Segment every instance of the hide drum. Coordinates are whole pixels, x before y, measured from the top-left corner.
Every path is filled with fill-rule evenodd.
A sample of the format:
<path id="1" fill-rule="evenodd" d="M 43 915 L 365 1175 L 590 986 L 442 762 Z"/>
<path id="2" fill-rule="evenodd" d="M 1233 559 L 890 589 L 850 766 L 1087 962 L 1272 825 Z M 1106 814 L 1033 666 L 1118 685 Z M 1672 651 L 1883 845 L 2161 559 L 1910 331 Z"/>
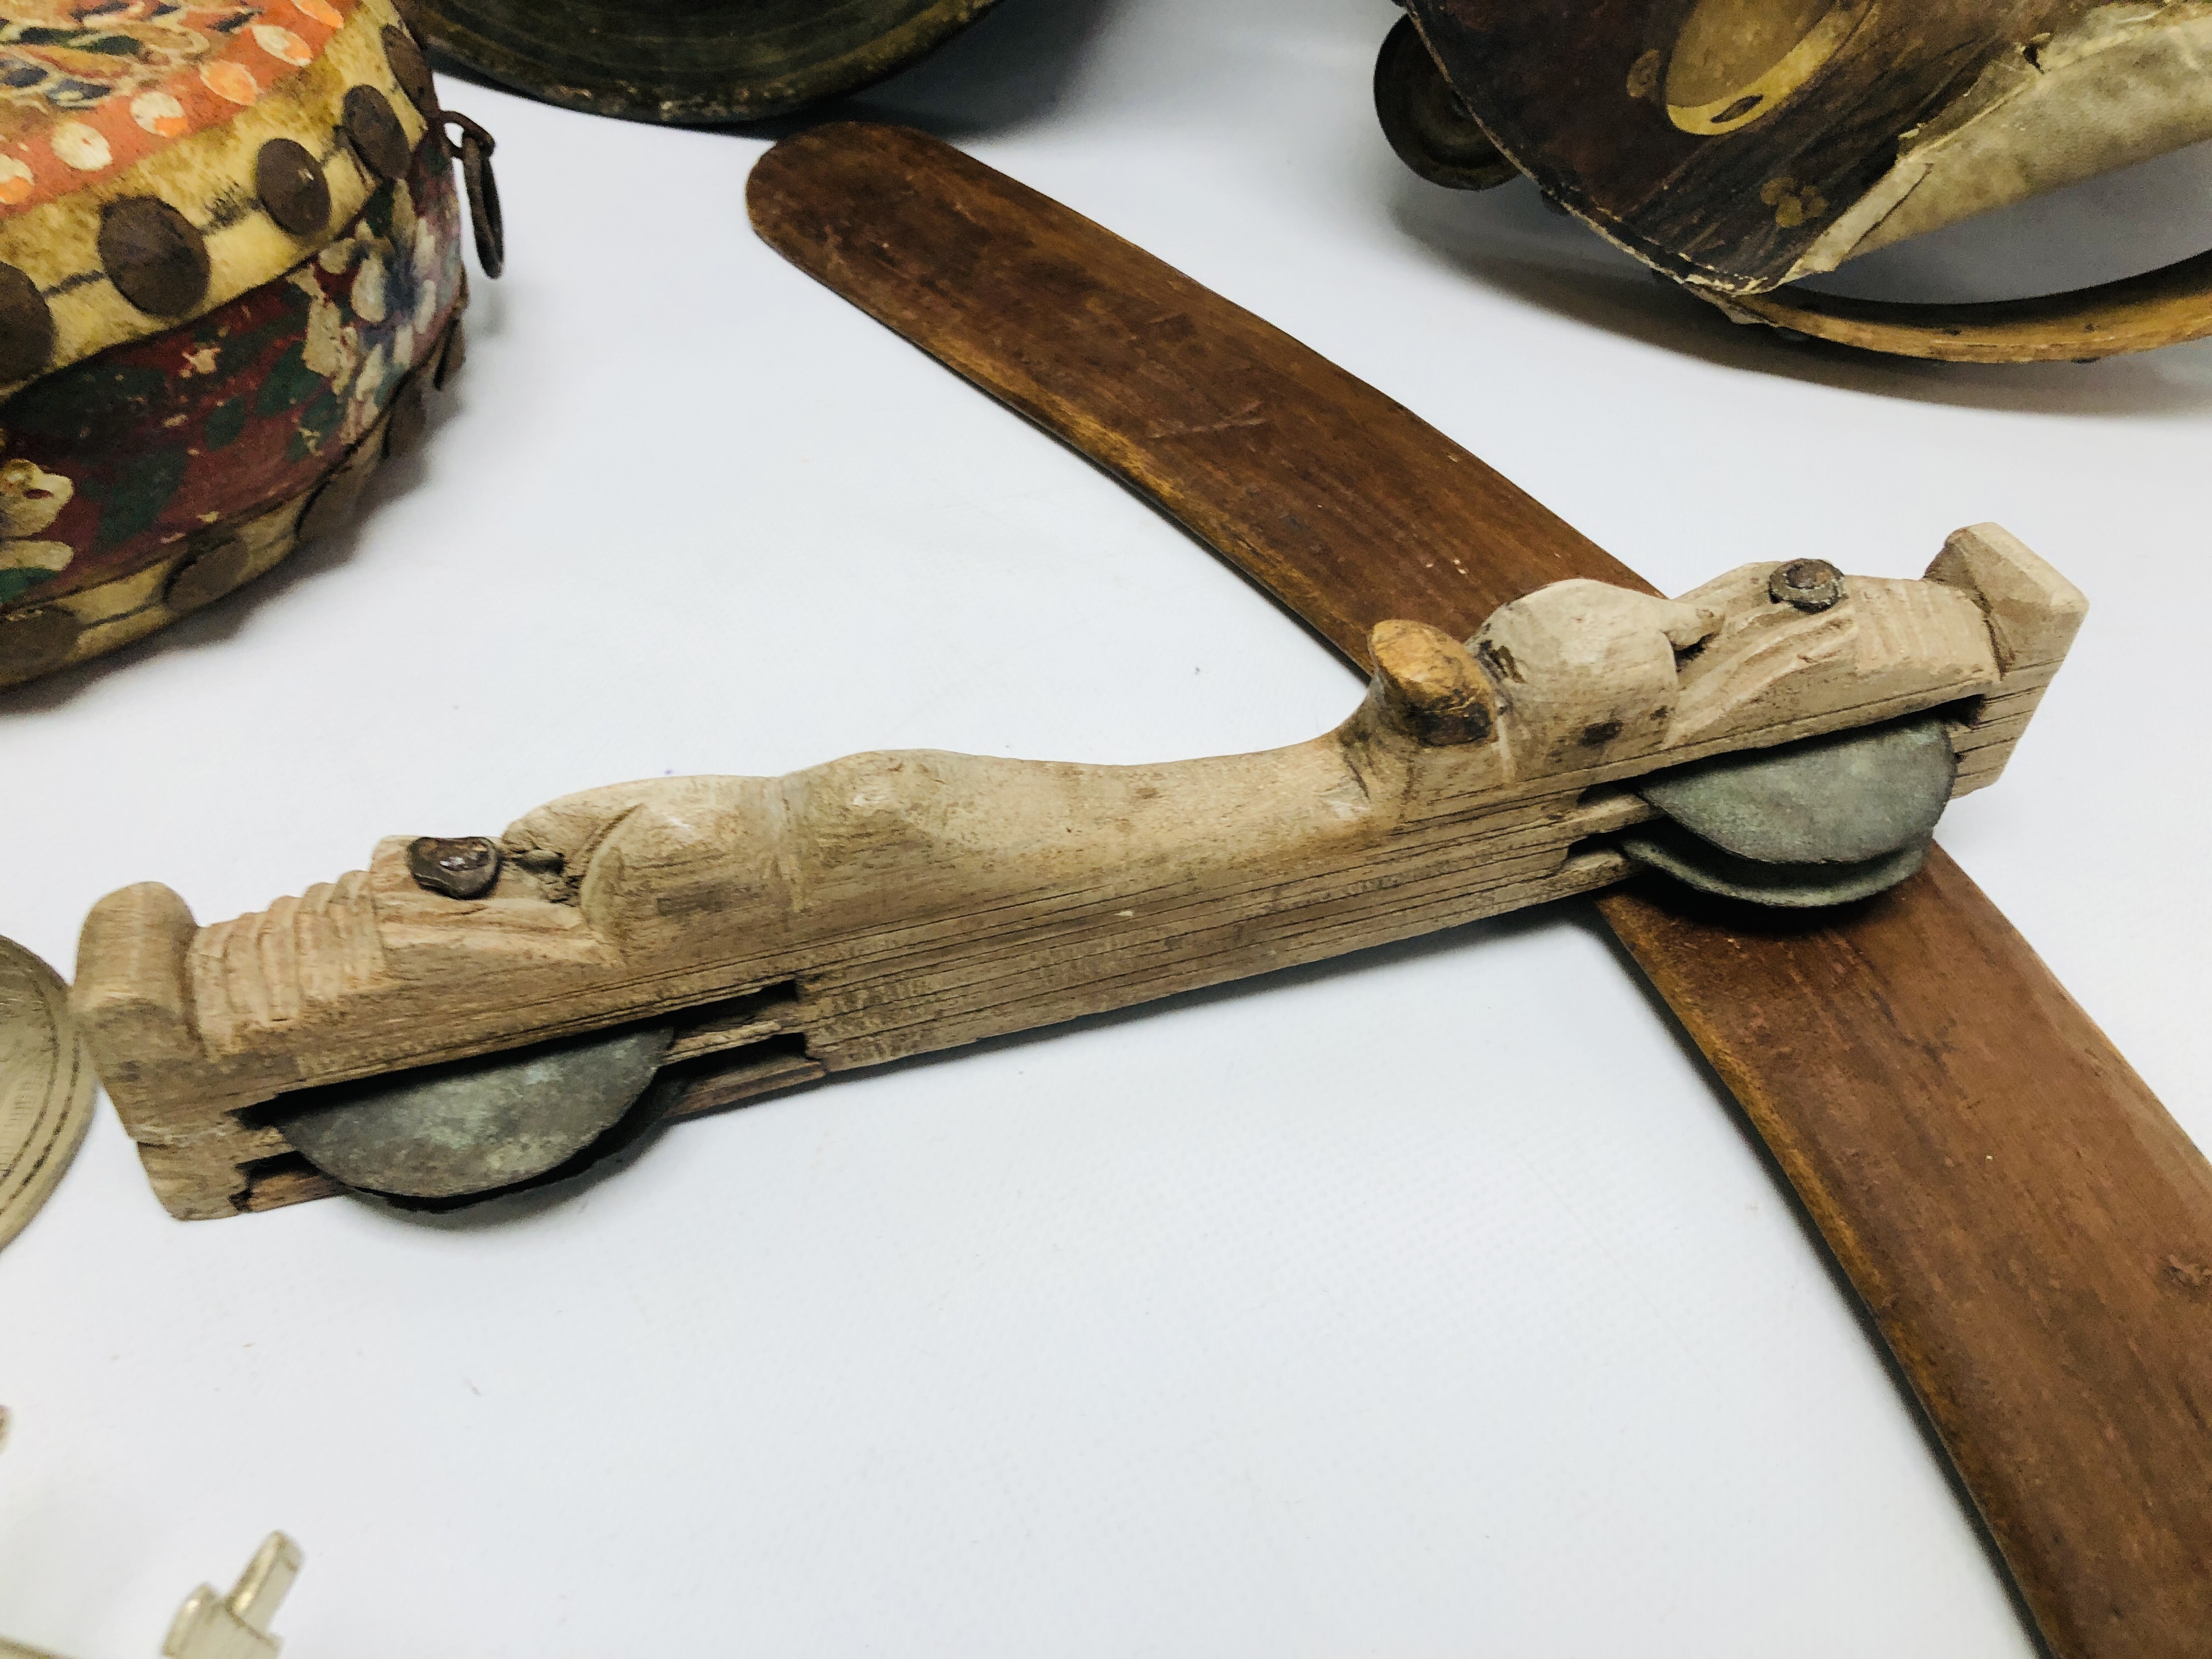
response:
<path id="1" fill-rule="evenodd" d="M 390 0 L 276 0 L 204 5 L 167 0 L 17 0 L 0 44 L 0 686 L 18 684 L 113 650 L 232 592 L 345 520 L 375 465 L 421 434 L 424 395 L 459 366 L 464 283 L 459 194 L 424 58 Z"/>

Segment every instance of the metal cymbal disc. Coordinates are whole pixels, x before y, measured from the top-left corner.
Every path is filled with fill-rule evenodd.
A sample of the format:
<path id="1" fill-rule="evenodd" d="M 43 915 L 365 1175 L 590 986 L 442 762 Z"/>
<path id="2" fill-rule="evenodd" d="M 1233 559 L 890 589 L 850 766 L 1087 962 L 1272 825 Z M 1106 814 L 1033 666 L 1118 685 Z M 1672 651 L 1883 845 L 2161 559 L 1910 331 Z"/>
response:
<path id="1" fill-rule="evenodd" d="M 1822 908 L 1874 896 L 1908 878 L 1922 867 L 1932 842 L 1925 839 L 1895 851 L 1856 863 L 1771 863 L 1741 858 L 1723 851 L 1677 825 L 1662 821 L 1624 834 L 1620 849 L 1636 860 L 1662 871 L 1698 890 L 1777 908 Z"/>
<path id="2" fill-rule="evenodd" d="M 1739 858 L 1771 863 L 1860 864 L 1924 841 L 1934 830 L 1956 785 L 1957 761 L 1945 720 L 1930 714 L 1696 763 L 1638 781 L 1636 792 L 1682 827 Z"/>
<path id="3" fill-rule="evenodd" d="M 1886 890 L 1918 871 L 1956 781 L 1957 761 L 1947 720 L 1927 714 L 1762 750 L 1720 756 L 1641 780 L 1636 791 L 1666 817 L 1623 835 L 1621 850 L 1703 890 L 1771 906 L 1811 908 L 1845 902 Z"/>
<path id="4" fill-rule="evenodd" d="M 90 1056 L 67 1008 L 66 986 L 46 963 L 9 941 L 0 940 L 0 1246 L 14 1237 L 45 1203 L 80 1147 L 92 1114 L 94 1081 Z"/>
<path id="5" fill-rule="evenodd" d="M 403 1198 L 453 1199 L 502 1190 L 554 1171 L 586 1149 L 623 1118 L 648 1085 L 671 1040 L 672 1027 L 660 1024 L 617 1030 L 313 1091 L 271 1119 L 294 1147 L 320 1171 L 351 1188 Z"/>

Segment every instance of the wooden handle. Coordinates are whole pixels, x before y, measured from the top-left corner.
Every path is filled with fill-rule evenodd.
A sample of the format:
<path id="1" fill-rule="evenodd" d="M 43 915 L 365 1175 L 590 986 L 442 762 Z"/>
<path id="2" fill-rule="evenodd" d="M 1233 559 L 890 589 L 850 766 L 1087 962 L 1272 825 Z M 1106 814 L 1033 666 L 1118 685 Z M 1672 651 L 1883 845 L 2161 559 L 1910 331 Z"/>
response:
<path id="1" fill-rule="evenodd" d="M 2051 1649 L 2063 1659 L 2204 1659 L 2212 1610 L 2212 1169 L 2004 918 L 1941 855 L 1905 886 L 1826 921 L 1796 924 L 1690 903 L 1659 888 L 1601 901 L 1607 919 L 1737 1094 L 1869 1309 L 1986 1522 Z M 1625 568 L 1419 418 L 1274 329 L 1078 215 L 920 133 L 844 124 L 781 143 L 754 170 L 749 200 L 760 234 L 796 264 L 1163 506 L 1356 661 L 1374 621 L 1408 614 L 1461 632 L 1515 594 L 1573 574 L 1632 584 Z"/>

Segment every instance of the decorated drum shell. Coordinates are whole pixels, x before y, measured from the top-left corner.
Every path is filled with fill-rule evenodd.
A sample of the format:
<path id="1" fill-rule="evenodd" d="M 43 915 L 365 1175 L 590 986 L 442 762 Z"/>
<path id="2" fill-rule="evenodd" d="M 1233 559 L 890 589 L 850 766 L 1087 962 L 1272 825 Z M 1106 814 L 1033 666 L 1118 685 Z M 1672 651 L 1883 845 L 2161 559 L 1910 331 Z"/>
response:
<path id="1" fill-rule="evenodd" d="M 232 591 L 344 517 L 378 461 L 421 433 L 423 395 L 459 364 L 462 210 L 427 69 L 390 0 L 279 0 L 204 6 L 155 0 L 16 0 L 0 29 L 0 685 L 18 683 L 115 648 Z"/>
<path id="2" fill-rule="evenodd" d="M 473 73 L 559 106 L 617 118 L 676 125 L 716 125 L 778 117 L 853 92 L 893 75 L 941 46 L 989 11 L 996 0 L 704 0 L 642 5 L 637 0 L 402 0 L 416 33 L 448 59 Z"/>
<path id="3" fill-rule="evenodd" d="M 1671 277 L 1725 295 L 1759 294 L 1907 238 L 2212 137 L 2212 6 L 2203 0 L 1406 0 L 1407 11 L 1463 108 L 1509 161 L 1609 240 Z"/>

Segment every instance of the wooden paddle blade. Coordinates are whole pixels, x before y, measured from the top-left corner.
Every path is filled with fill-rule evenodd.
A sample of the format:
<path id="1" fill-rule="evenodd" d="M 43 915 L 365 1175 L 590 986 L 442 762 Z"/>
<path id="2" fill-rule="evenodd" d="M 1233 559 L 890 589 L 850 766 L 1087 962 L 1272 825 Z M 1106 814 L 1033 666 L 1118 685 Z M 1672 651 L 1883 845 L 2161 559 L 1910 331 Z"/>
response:
<path id="1" fill-rule="evenodd" d="M 1651 591 L 1634 574 L 1500 475 L 1381 392 L 1111 233 L 945 145 L 908 129 L 836 123 L 781 143 L 755 167 L 747 191 L 759 234 L 799 266 L 1152 500 L 1363 668 L 1371 625 L 1397 617 L 1428 621 L 1464 637 L 1500 605 L 1550 581 L 1581 575 Z"/>
<path id="2" fill-rule="evenodd" d="M 1709 905 L 1660 884 L 1601 902 L 1604 915 L 1740 1099 L 1874 1316 L 1990 1528 L 2051 1648 L 2063 1659 L 2203 1659 L 2212 1633 L 2212 1167 L 2005 919 L 1940 851 L 1919 876 L 1881 898 L 1810 919 Z M 1282 333 L 1066 208 L 917 132 L 840 124 L 786 140 L 757 166 L 748 195 L 760 234 L 799 266 L 1158 502 L 1357 662 L 1372 623 L 1407 616 L 1465 634 L 1500 603 L 1570 575 L 1632 583 L 1623 567 L 1439 432 Z"/>

